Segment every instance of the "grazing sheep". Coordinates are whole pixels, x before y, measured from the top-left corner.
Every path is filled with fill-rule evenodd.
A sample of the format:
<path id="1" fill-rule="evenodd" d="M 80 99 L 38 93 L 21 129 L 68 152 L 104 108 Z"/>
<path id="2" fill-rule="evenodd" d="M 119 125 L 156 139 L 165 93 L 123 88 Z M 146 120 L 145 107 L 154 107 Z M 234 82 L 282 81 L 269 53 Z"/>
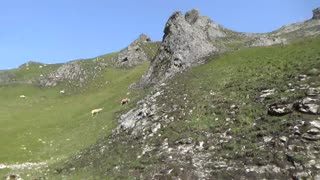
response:
<path id="1" fill-rule="evenodd" d="M 104 109 L 102 108 L 98 108 L 100 109 L 95 109 L 91 111 L 92 116 L 93 116 L 98 113 L 102 111 Z"/>
<path id="2" fill-rule="evenodd" d="M 22 98 L 26 98 L 26 96 L 25 95 L 21 95 L 18 97 Z"/>
<path id="3" fill-rule="evenodd" d="M 65 91 L 64 90 L 60 90 L 60 94 L 65 94 Z"/>
<path id="4" fill-rule="evenodd" d="M 121 100 L 121 105 L 127 104 L 130 100 L 129 98 L 126 98 Z"/>

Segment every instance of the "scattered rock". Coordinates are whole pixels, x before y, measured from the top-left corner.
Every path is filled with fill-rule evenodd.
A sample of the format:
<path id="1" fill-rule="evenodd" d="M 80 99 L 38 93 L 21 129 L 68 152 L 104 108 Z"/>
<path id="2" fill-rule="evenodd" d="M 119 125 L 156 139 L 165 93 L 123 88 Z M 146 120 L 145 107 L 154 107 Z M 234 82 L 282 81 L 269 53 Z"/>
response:
<path id="1" fill-rule="evenodd" d="M 272 141 L 273 137 L 268 136 L 264 136 L 266 137 L 263 137 L 263 141 L 266 143 L 268 143 Z"/>
<path id="2" fill-rule="evenodd" d="M 268 107 L 268 114 L 272 116 L 282 116 L 287 114 L 292 113 L 291 106 L 293 105 L 283 104 L 273 104 Z"/>
<path id="3" fill-rule="evenodd" d="M 277 44 L 287 44 L 287 40 L 283 38 L 278 37 L 274 37 L 262 36 L 263 37 L 258 37 L 253 40 L 249 41 L 247 44 L 247 46 L 251 47 L 260 46 L 269 46 Z"/>
<path id="4" fill-rule="evenodd" d="M 175 142 L 175 144 L 192 144 L 193 143 L 193 139 L 192 138 L 188 138 L 186 139 L 182 139 Z"/>
<path id="5" fill-rule="evenodd" d="M 83 68 L 82 67 L 79 61 L 73 61 L 68 63 L 67 63 L 58 68 L 57 70 L 51 73 L 45 77 L 39 79 L 39 82 L 40 86 L 51 87 L 57 86 L 59 82 L 67 81 L 68 82 L 73 81 L 71 82 L 76 82 L 81 86 L 83 85 L 84 81 L 87 77 L 87 75 Z"/>
<path id="6" fill-rule="evenodd" d="M 320 130 L 316 128 L 312 128 L 306 132 L 309 134 L 314 135 L 320 134 Z"/>
<path id="7" fill-rule="evenodd" d="M 304 81 L 309 77 L 307 75 L 302 74 L 298 76 L 298 78 L 300 81 Z"/>
<path id="8" fill-rule="evenodd" d="M 298 111 L 309 114 L 318 114 L 319 112 L 319 108 L 320 106 L 316 103 L 319 103 L 319 100 L 318 99 L 314 99 L 309 97 L 307 97 L 303 99 L 296 103 L 295 102 L 295 107 Z"/>
<path id="9" fill-rule="evenodd" d="M 284 136 L 280 136 L 282 137 L 279 137 L 279 140 L 284 143 L 286 143 L 288 140 L 288 138 Z"/>
<path id="10" fill-rule="evenodd" d="M 299 173 L 295 173 L 293 177 L 293 179 L 301 180 L 304 179 L 310 179 L 311 177 L 311 175 L 307 172 L 297 172 Z"/>
<path id="11" fill-rule="evenodd" d="M 320 129 L 320 121 L 318 120 L 313 120 L 315 121 L 311 121 L 310 124 L 314 127 Z"/>
<path id="12" fill-rule="evenodd" d="M 267 98 L 269 96 L 273 95 L 275 93 L 275 89 L 267 89 L 260 92 L 261 95 L 259 97 L 262 99 Z"/>
<path id="13" fill-rule="evenodd" d="M 320 135 L 310 135 L 305 133 L 305 134 L 302 135 L 303 138 L 309 140 L 313 141 L 318 140 L 320 140 Z"/>
<path id="14" fill-rule="evenodd" d="M 306 95 L 309 96 L 316 96 L 320 94 L 320 88 L 313 88 L 311 87 L 307 90 Z"/>

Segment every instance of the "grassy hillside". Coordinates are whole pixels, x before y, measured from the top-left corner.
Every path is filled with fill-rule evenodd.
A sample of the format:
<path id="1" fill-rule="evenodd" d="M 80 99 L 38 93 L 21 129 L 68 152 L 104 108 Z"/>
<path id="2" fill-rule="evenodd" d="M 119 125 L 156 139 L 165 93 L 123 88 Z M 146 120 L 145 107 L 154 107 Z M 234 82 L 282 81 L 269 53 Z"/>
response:
<path id="1" fill-rule="evenodd" d="M 52 88 L 42 88 L 32 84 L 25 84 L 15 83 L 0 85 L 0 130 L 1 134 L 0 149 L 0 164 L 10 164 L 28 162 L 39 162 L 43 161 L 52 162 L 63 159 L 95 142 L 98 137 L 110 134 L 112 129 L 115 125 L 114 116 L 116 112 L 126 109 L 129 106 L 121 106 L 120 103 L 121 98 L 127 97 L 131 98 L 133 102 L 139 97 L 139 92 L 129 92 L 128 87 L 130 84 L 138 80 L 148 67 L 148 62 L 131 69 L 119 69 L 111 67 L 107 68 L 96 77 L 92 79 L 86 87 L 75 89 L 69 89 L 63 86 L 59 86 Z M 41 74 L 49 73 L 60 65 L 49 65 L 41 68 L 30 66 L 28 68 L 24 67 L 12 70 L 17 80 L 24 80 L 36 78 Z M 101 107 L 105 108 L 102 112 L 94 117 L 91 116 L 91 110 Z M 66 89 L 66 93 L 62 94 L 58 93 L 62 89 Z M 93 61 L 84 62 L 89 66 Z M 27 98 L 20 98 L 20 95 L 25 95 Z"/>
<path id="2" fill-rule="evenodd" d="M 249 165 L 265 165 L 269 163 L 278 165 L 282 163 L 287 164 L 285 150 L 280 147 L 268 149 L 269 147 L 261 149 L 262 137 L 270 136 L 276 138 L 283 136 L 290 137 L 289 125 L 296 123 L 297 119 L 310 119 L 318 117 L 296 112 L 286 116 L 270 116 L 267 112 L 267 105 L 282 102 L 292 103 L 304 96 L 306 90 L 288 91 L 289 86 L 298 87 L 307 83 L 315 87 L 320 86 L 319 80 L 320 58 L 320 37 L 284 46 L 260 47 L 240 50 L 216 57 L 212 57 L 207 64 L 199 66 L 187 72 L 180 74 L 169 83 L 164 89 L 165 96 L 161 96 L 158 103 L 165 105 L 169 109 L 175 104 L 180 110 L 174 114 L 170 114 L 175 120 L 159 132 L 147 141 L 148 146 L 157 148 L 149 152 L 139 159 L 137 157 L 142 151 L 141 147 L 134 141 L 128 139 L 127 143 L 120 143 L 112 144 L 112 150 L 101 154 L 98 147 L 108 146 L 108 139 L 101 141 L 95 146 L 90 147 L 90 154 L 86 153 L 80 158 L 71 160 L 66 167 L 76 167 L 76 172 L 68 170 L 62 174 L 71 179 L 76 179 L 80 177 L 86 177 L 90 179 L 105 177 L 119 179 L 139 177 L 151 178 L 150 174 L 162 168 L 169 170 L 173 169 L 172 176 L 166 175 L 160 177 L 167 178 L 180 175 L 186 173 L 178 167 L 191 168 L 182 161 L 171 161 L 167 159 L 170 155 L 177 159 L 178 155 L 162 153 L 162 143 L 167 139 L 170 148 L 177 148 L 176 142 L 182 139 L 191 138 L 196 142 L 205 141 L 204 153 L 212 153 L 205 161 L 227 160 L 236 164 L 245 162 Z M 274 89 L 278 92 L 263 101 L 258 98 L 264 89 Z M 226 132 L 233 137 L 230 141 L 221 142 L 217 135 Z M 309 160 L 302 151 L 293 155 L 300 163 Z M 220 172 L 212 176 L 222 178 L 236 178 L 233 173 Z M 297 77 L 301 74 L 307 74 L 311 77 L 306 81 L 298 81 Z M 182 158 L 188 161 L 194 157 L 190 155 Z M 53 173 L 52 177 L 57 178 L 63 175 Z M 92 168 L 92 163 L 99 168 Z M 212 151 L 209 147 L 216 147 Z"/>

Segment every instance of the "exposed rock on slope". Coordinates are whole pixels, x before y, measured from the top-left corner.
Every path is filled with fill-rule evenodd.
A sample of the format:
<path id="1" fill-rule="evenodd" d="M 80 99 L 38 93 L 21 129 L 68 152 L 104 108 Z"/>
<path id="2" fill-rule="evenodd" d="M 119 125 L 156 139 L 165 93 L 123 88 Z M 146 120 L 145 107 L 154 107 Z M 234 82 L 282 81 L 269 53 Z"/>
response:
<path id="1" fill-rule="evenodd" d="M 59 82 L 67 81 L 65 82 L 78 82 L 77 85 L 80 86 L 82 85 L 87 77 L 87 74 L 81 66 L 79 61 L 73 61 L 63 65 L 55 71 L 51 73 L 46 77 L 40 79 L 39 82 L 41 86 L 49 87 L 53 87 L 57 85 L 58 85 Z"/>
<path id="2" fill-rule="evenodd" d="M 114 58 L 114 63 L 118 66 L 125 66 L 129 67 L 137 65 L 141 63 L 141 62 L 148 61 L 148 57 L 141 46 L 142 46 L 142 44 L 149 42 L 151 42 L 151 40 L 147 35 L 143 34 L 141 34 L 138 39 L 137 39 L 126 48 L 127 49 L 122 50 L 118 56 Z"/>
<path id="3" fill-rule="evenodd" d="M 11 82 L 13 77 L 12 76 L 9 72 L 5 71 L 0 71 L 0 84 L 5 84 Z"/>
<path id="4" fill-rule="evenodd" d="M 313 19 L 320 19 L 320 8 L 316 8 L 318 9 L 314 9 L 313 12 Z"/>
<path id="5" fill-rule="evenodd" d="M 320 34 L 320 8 L 318 8 L 313 10 L 313 17 L 312 19 L 301 22 L 286 25 L 275 31 L 267 34 L 270 36 L 275 37 L 280 37 L 288 39 L 289 41 L 294 40 L 295 40 L 300 37 L 302 38 L 316 35 Z"/>
<path id="6" fill-rule="evenodd" d="M 160 51 L 156 58 L 151 63 L 150 68 L 147 73 L 143 78 L 140 83 L 141 86 L 158 83 L 175 75 L 176 73 L 203 62 L 202 58 L 219 51 L 219 48 L 212 43 L 216 38 L 225 36 L 223 28 L 216 24 L 207 17 L 201 16 L 199 15 L 199 11 L 195 10 L 191 10 L 184 15 L 180 12 L 176 12 L 171 16 L 166 24 L 164 31 L 164 35 Z"/>
<path id="7" fill-rule="evenodd" d="M 247 43 L 247 45 L 251 47 L 258 46 L 269 46 L 277 44 L 286 44 L 287 42 L 287 40 L 283 38 L 276 37 L 260 36 L 255 38 L 254 38 Z"/>

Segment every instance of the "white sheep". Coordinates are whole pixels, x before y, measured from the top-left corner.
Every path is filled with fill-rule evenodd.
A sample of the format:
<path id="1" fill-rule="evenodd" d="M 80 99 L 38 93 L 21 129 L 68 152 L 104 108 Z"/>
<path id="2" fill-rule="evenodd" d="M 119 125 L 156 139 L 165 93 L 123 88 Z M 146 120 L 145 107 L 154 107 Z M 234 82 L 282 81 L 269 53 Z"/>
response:
<path id="1" fill-rule="evenodd" d="M 92 116 L 93 116 L 98 113 L 102 111 L 104 109 L 102 108 L 97 108 L 99 109 L 95 109 L 91 111 Z"/>
<path id="2" fill-rule="evenodd" d="M 65 94 L 65 91 L 64 90 L 60 90 L 60 94 Z"/>
<path id="3" fill-rule="evenodd" d="M 24 95 L 20 95 L 20 98 L 26 98 L 26 96 Z"/>

